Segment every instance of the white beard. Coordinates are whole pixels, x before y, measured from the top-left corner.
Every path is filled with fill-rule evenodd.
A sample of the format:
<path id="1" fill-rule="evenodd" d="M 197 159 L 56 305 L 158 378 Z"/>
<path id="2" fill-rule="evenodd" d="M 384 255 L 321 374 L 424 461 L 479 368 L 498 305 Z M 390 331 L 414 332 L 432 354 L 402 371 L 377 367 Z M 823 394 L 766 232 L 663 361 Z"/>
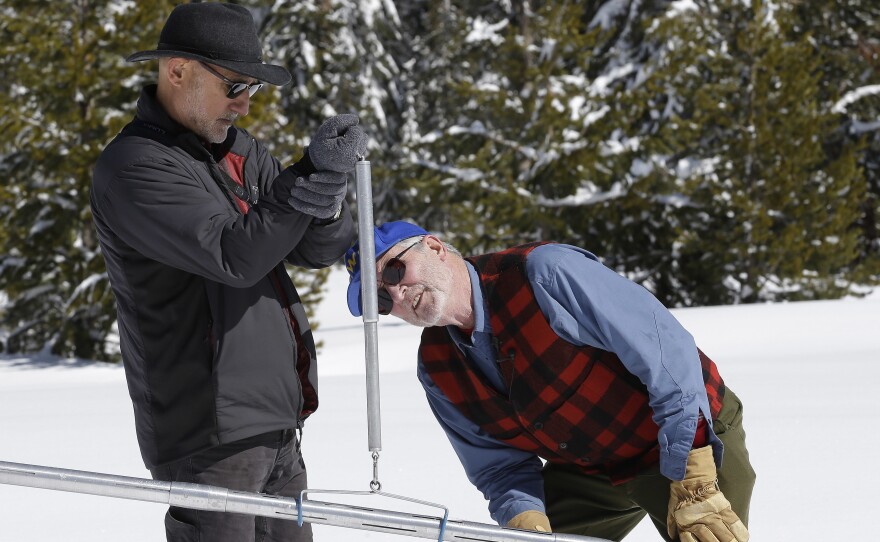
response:
<path id="1" fill-rule="evenodd" d="M 193 83 L 193 87 L 190 92 L 186 93 L 183 108 L 183 115 L 189 121 L 192 131 L 209 143 L 221 143 L 226 140 L 229 126 L 217 119 L 209 118 L 203 107 L 205 90 L 202 78 L 196 78 Z M 238 113 L 228 112 L 221 118 L 233 123 L 238 117 Z"/>
<path id="2" fill-rule="evenodd" d="M 398 316 L 406 322 L 419 327 L 431 327 L 444 324 L 450 302 L 450 294 L 453 286 L 451 272 L 448 268 L 426 267 L 423 270 L 423 276 L 419 285 L 411 288 L 407 291 L 405 300 Z M 417 312 L 412 306 L 413 301 L 419 296 L 423 297 L 419 302 Z"/>

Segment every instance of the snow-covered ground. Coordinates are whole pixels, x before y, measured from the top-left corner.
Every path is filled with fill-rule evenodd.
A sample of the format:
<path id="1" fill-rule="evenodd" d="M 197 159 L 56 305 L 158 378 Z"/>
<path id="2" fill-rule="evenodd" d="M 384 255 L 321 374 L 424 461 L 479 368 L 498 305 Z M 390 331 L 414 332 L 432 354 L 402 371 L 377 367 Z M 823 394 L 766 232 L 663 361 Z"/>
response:
<path id="1" fill-rule="evenodd" d="M 758 479 L 751 511 L 752 540 L 802 541 L 865 540 L 877 502 L 880 411 L 875 404 L 880 372 L 880 294 L 867 299 L 675 310 L 676 317 L 695 335 L 697 342 L 717 363 L 725 381 L 744 400 L 747 441 Z M 148 478 L 136 446 L 132 411 L 121 367 L 108 364 L 5 356 L 0 359 L 0 460 Z M 379 342 L 381 377 L 382 451 L 378 470 L 383 491 L 447 505 L 451 518 L 491 523 L 482 495 L 469 484 L 444 435 L 434 421 L 414 375 L 414 354 L 420 331 L 389 317 L 381 320 Z M 368 491 L 373 465 L 367 445 L 363 326 L 344 309 L 345 272 L 333 272 L 328 297 L 318 311 L 322 324 L 316 335 L 324 344 L 320 357 L 321 408 L 307 423 L 303 444 L 312 488 Z M 163 541 L 163 505 L 19 487 L 0 485 L 0 542 Z M 329 526 L 315 526 L 317 542 L 358 540 L 396 542 L 412 538 Z M 315 495 L 314 499 L 439 515 L 439 510 L 376 496 L 350 497 Z M 631 542 L 659 540 L 652 526 L 644 522 L 626 539 Z"/>

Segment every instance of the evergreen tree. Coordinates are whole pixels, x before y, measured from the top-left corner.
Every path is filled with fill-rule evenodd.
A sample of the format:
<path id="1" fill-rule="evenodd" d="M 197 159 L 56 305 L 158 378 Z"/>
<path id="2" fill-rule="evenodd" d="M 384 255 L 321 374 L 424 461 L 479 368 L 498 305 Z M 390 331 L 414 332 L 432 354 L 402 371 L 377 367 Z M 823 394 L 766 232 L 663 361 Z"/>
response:
<path id="1" fill-rule="evenodd" d="M 671 33 L 664 39 L 654 39 L 653 33 L 671 15 L 664 11 L 669 2 L 608 3 L 588 14 L 588 29 L 602 28 L 598 41 L 588 51 L 595 55 L 588 72 L 586 95 L 592 98 L 591 112 L 583 136 L 585 148 L 579 155 L 577 174 L 569 176 L 564 188 L 542 204 L 548 211 L 557 213 L 566 227 L 554 235 L 554 239 L 587 247 L 601 256 L 606 264 L 649 288 L 666 304 L 676 305 L 686 296 L 676 275 L 677 240 L 683 229 L 680 214 L 685 201 L 683 184 L 678 176 L 667 171 L 666 164 L 676 152 L 677 137 L 666 138 L 658 132 L 683 99 L 673 88 L 683 62 L 669 57 L 666 51 L 676 48 L 685 37 Z"/>
<path id="2" fill-rule="evenodd" d="M 129 120 L 139 80 L 136 67 L 124 65 L 124 56 L 137 50 L 154 47 L 170 2 L 152 2 L 149 6 L 105 0 L 82 0 L 53 4 L 50 10 L 44 3 L 21 0 L 7 0 L 0 14 L 0 55 L 4 60 L 0 69 L 0 92 L 5 98 L 0 104 L 0 170 L 5 180 L 0 189 L 0 288 L 9 298 L 0 315 L 0 325 L 7 329 L 6 351 L 32 351 L 45 349 L 59 355 L 101 359 L 112 355 L 114 348 L 106 342 L 115 318 L 113 301 L 90 216 L 88 200 L 93 164 L 104 145 Z"/>
<path id="3" fill-rule="evenodd" d="M 839 115 L 839 129 L 826 143 L 827 153 L 835 153 L 854 144 L 858 145 L 857 154 L 861 171 L 867 185 L 867 191 L 861 207 L 862 214 L 856 225 L 861 232 L 858 257 L 853 263 L 853 271 L 860 282 L 877 284 L 880 279 L 880 198 L 880 3 L 868 0 L 851 0 L 843 3 L 826 0 L 804 0 L 793 5 L 794 23 L 790 31 L 797 36 L 807 36 L 821 60 L 820 98 L 824 107 Z"/>
<path id="4" fill-rule="evenodd" d="M 821 145 L 836 128 L 818 98 L 817 59 L 806 38 L 789 41 L 782 30 L 790 26 L 790 12 L 757 2 L 706 1 L 689 10 L 687 4 L 662 2 L 552 3 L 448 3 L 417 11 L 416 19 L 443 25 L 442 43 L 415 49 L 413 91 L 424 105 L 415 110 L 421 137 L 410 140 L 410 163 L 401 167 L 412 175 L 401 187 L 415 197 L 402 213 L 453 236 L 465 250 L 488 249 L 541 237 L 571 242 L 596 250 L 611 266 L 651 288 L 666 304 L 682 305 L 838 296 L 846 292 L 854 276 L 846 266 L 854 253 L 854 238 L 849 226 L 863 193 L 851 146 L 830 157 Z M 404 31 L 419 26 L 403 16 Z"/>
<path id="5" fill-rule="evenodd" d="M 308 0 L 301 2 L 239 1 L 253 12 L 265 45 L 264 61 L 285 64 L 295 77 L 291 85 L 258 93 L 241 125 L 263 141 L 284 164 L 299 159 L 309 136 L 327 116 L 356 111 L 371 137 L 375 221 L 410 218 L 449 237 L 466 252 L 486 251 L 539 238 L 579 244 L 602 256 L 606 264 L 648 287 L 667 305 L 689 305 L 835 297 L 880 280 L 880 157 L 880 76 L 879 7 L 870 1 L 801 0 L 792 3 L 728 0 L 636 0 L 546 1 Z M 131 117 L 139 86 L 154 79 L 153 66 L 124 64 L 126 54 L 155 46 L 162 23 L 178 0 L 145 3 L 77 0 L 47 8 L 39 3 L 9 0 L 0 9 L 0 93 L 0 170 L 8 181 L 0 187 L 0 272 L 0 322 L 7 351 L 49 350 L 57 354 L 102 359 L 112 358 L 113 302 L 89 213 L 88 194 L 93 165 L 102 148 Z M 320 300 L 326 272 L 291 271 L 308 308 Z"/>
<path id="6" fill-rule="evenodd" d="M 600 72 L 611 56 L 607 44 L 614 34 L 603 26 L 590 24 L 600 9 L 577 2 L 470 2 L 431 3 L 403 18 L 406 29 L 431 28 L 435 31 L 414 38 L 412 94 L 417 96 L 415 114 L 417 133 L 406 142 L 410 163 L 401 165 L 407 176 L 400 189 L 414 196 L 402 209 L 431 229 L 444 231 L 466 251 L 490 250 L 518 242 L 569 234 L 558 208 L 589 179 L 590 172 L 586 166 L 598 155 L 601 138 L 594 121 L 605 113 L 603 98 L 586 93 L 590 78 Z"/>
<path id="7" fill-rule="evenodd" d="M 650 72 L 645 65 L 657 46 L 645 42 L 643 24 L 649 24 L 668 3 L 662 2 L 528 2 L 453 3 L 428 5 L 417 20 L 441 21 L 445 30 L 414 59 L 416 93 L 419 97 L 418 124 L 422 137 L 410 140 L 411 165 L 402 165 L 412 179 L 405 185 L 415 197 L 402 213 L 453 236 L 466 251 L 486 250 L 535 239 L 552 239 L 594 249 L 611 266 L 663 293 L 662 283 L 672 276 L 670 255 L 680 229 L 675 222 L 677 179 L 653 173 L 651 139 L 658 120 L 652 116 L 660 98 L 638 90 Z M 404 28 L 418 28 L 403 15 Z"/>
<path id="8" fill-rule="evenodd" d="M 836 129 L 836 118 L 823 106 L 819 97 L 819 59 L 807 37 L 790 40 L 791 12 L 756 0 L 747 6 L 736 0 L 698 3 L 700 9 L 676 14 L 654 26 L 651 39 L 668 45 L 653 76 L 667 88 L 658 94 L 656 84 L 643 87 L 669 105 L 655 136 L 667 146 L 666 175 L 684 180 L 672 265 L 667 268 L 676 278 L 664 282 L 675 287 L 664 296 L 673 304 L 720 304 L 782 299 L 808 299 L 836 297 L 849 292 L 853 277 L 849 265 L 857 252 L 857 233 L 851 228 L 865 194 L 853 147 L 843 148 L 831 157 L 822 145 Z"/>

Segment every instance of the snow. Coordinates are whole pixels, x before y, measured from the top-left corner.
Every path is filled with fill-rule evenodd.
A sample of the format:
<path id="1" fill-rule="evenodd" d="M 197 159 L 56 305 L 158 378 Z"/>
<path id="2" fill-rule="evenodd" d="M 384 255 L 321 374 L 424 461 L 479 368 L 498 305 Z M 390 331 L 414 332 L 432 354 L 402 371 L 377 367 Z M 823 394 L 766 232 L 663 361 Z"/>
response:
<path id="1" fill-rule="evenodd" d="M 465 43 L 475 43 L 484 41 L 488 41 L 497 46 L 504 42 L 504 37 L 498 34 L 508 25 L 508 20 L 504 19 L 494 24 L 489 23 L 478 17 L 471 21 L 471 30 L 465 39 Z"/>
<path id="2" fill-rule="evenodd" d="M 611 69 L 606 73 L 595 78 L 588 92 L 591 97 L 602 97 L 607 96 L 610 92 L 611 85 L 617 81 L 631 74 L 637 68 L 632 64 L 625 64 Z"/>
<path id="3" fill-rule="evenodd" d="M 880 95 L 880 85 L 867 85 L 848 92 L 832 107 L 832 112 L 840 114 L 845 114 L 848 106 L 868 96 Z"/>
<path id="4" fill-rule="evenodd" d="M 672 2 L 670 7 L 665 16 L 668 18 L 672 18 L 677 17 L 688 11 L 693 11 L 698 12 L 701 10 L 693 0 L 677 0 Z"/>
<path id="5" fill-rule="evenodd" d="M 858 134 L 870 132 L 880 130 L 880 121 L 870 122 L 864 122 L 856 120 L 853 120 L 850 128 L 850 132 L 854 134 Z"/>
<path id="6" fill-rule="evenodd" d="M 604 104 L 600 109 L 592 111 L 585 115 L 584 118 L 583 127 L 587 128 L 600 120 L 610 111 L 610 107 Z"/>
<path id="7" fill-rule="evenodd" d="M 542 205 L 548 207 L 567 207 L 592 205 L 600 203 L 623 196 L 626 192 L 625 187 L 619 182 L 615 182 L 608 191 L 601 191 L 592 182 L 586 182 L 585 185 L 577 188 L 574 194 L 562 198 L 552 199 L 547 198 L 542 195 L 538 195 L 535 200 L 538 205 Z"/>
<path id="8" fill-rule="evenodd" d="M 874 328 L 880 316 L 880 294 L 865 299 L 685 309 L 672 312 L 693 333 L 702 349 L 715 359 L 726 382 L 744 400 L 747 440 L 758 479 L 751 510 L 751 539 L 817 541 L 864 539 L 880 476 L 874 467 L 880 421 L 874 398 L 880 374 L 880 345 Z M 148 478 L 136 446 L 132 411 L 121 366 L 45 357 L 27 358 L 0 356 L 0 460 Z M 382 435 L 379 475 L 383 491 L 449 506 L 450 518 L 491 523 L 482 496 L 471 486 L 443 434 L 434 421 L 414 374 L 414 354 L 420 330 L 383 316 L 379 329 Z M 324 343 L 320 358 L 321 409 L 307 422 L 303 444 L 312 489 L 367 491 L 372 477 L 372 462 L 367 444 L 362 320 L 349 316 L 343 304 L 347 276 L 340 268 L 332 273 L 327 298 L 317 311 L 321 324 L 315 336 Z M 163 505 L 21 487 L 0 485 L 0 542 L 163 541 Z M 315 499 L 440 516 L 439 510 L 378 496 L 352 497 L 316 494 Z M 412 538 L 329 526 L 315 526 L 317 542 L 357 541 L 394 542 Z M 634 542 L 659 540 L 652 526 L 644 522 L 625 540 Z"/>
<path id="9" fill-rule="evenodd" d="M 627 2 L 623 0 L 611 0 L 602 4 L 588 27 L 592 28 L 598 25 L 603 29 L 607 29 L 612 27 L 617 19 L 625 13 L 628 7 Z"/>

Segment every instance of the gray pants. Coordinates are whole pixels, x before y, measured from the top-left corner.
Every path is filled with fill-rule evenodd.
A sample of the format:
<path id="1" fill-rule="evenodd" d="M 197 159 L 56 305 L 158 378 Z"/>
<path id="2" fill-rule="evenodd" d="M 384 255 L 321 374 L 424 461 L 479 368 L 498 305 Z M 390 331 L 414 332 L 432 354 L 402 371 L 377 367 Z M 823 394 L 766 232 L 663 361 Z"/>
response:
<path id="1" fill-rule="evenodd" d="M 218 446 L 176 462 L 152 469 L 152 477 L 157 480 L 184 482 L 224 487 L 240 491 L 255 492 L 297 498 L 301 491 L 307 488 L 306 471 L 294 429 L 263 434 L 232 443 Z M 167 542 L 312 542 L 311 524 L 305 523 L 300 528 L 296 521 L 292 521 L 232 513 L 212 512 L 170 507 L 165 517 Z"/>

